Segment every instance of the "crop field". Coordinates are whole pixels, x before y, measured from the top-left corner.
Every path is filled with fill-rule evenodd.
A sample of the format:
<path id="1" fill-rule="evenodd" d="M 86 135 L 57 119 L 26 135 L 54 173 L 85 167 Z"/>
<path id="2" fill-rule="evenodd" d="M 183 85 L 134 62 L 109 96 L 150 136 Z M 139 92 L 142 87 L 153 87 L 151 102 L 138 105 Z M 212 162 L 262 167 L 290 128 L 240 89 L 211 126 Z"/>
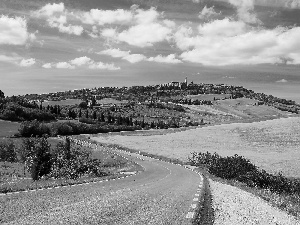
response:
<path id="1" fill-rule="evenodd" d="M 131 133 L 127 137 L 125 132 L 120 135 L 114 134 L 106 135 L 99 135 L 91 138 L 100 142 L 120 145 L 128 148 L 151 153 L 185 161 L 191 152 L 208 152 L 212 153 L 216 152 L 222 156 L 230 156 L 237 154 L 245 157 L 256 165 L 270 173 L 277 173 L 282 171 L 283 175 L 290 177 L 300 177 L 299 171 L 300 165 L 300 117 L 293 117 L 250 123 L 235 123 L 210 126 L 178 132 L 169 132 L 158 135 L 134 135 Z"/>
<path id="2" fill-rule="evenodd" d="M 57 105 L 61 106 L 74 105 L 79 104 L 83 101 L 80 99 L 65 99 L 67 100 L 53 101 L 47 101 L 43 102 L 43 106 L 52 105 L 52 106 Z"/>
<path id="3" fill-rule="evenodd" d="M 6 121 L 0 120 L 0 138 L 1 138 L 14 135 L 16 133 L 17 133 L 20 126 L 20 124 L 19 123 Z"/>
<path id="4" fill-rule="evenodd" d="M 229 94 L 201 94 L 197 95 L 188 95 L 187 98 L 194 100 L 204 100 L 209 101 L 220 100 L 230 98 L 231 95 Z"/>

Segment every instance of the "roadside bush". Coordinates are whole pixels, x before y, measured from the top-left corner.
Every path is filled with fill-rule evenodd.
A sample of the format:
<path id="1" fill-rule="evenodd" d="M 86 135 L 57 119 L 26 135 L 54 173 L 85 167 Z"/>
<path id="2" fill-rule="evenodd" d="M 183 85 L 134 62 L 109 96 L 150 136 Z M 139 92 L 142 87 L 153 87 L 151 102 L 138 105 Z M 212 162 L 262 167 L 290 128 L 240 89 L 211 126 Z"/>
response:
<path id="1" fill-rule="evenodd" d="M 35 120 L 31 121 L 26 121 L 21 123 L 19 130 L 20 135 L 23 137 L 39 136 L 40 137 L 44 135 L 49 135 L 51 134 L 51 130 L 49 126 L 49 124 L 41 123 L 39 121 Z"/>
<path id="2" fill-rule="evenodd" d="M 47 137 L 43 137 L 41 138 L 36 138 L 24 139 L 23 142 L 23 148 L 25 152 L 26 158 L 25 164 L 27 168 L 28 172 L 30 172 L 33 180 L 37 180 L 41 177 L 50 173 L 51 165 L 52 165 L 50 149 L 50 145 L 47 140 Z"/>
<path id="3" fill-rule="evenodd" d="M 0 144 L 0 161 L 15 162 L 17 161 L 16 148 L 13 142 L 11 140 L 9 141 L 1 141 Z"/>
<path id="4" fill-rule="evenodd" d="M 293 179 L 284 177 L 281 173 L 275 175 L 268 173 L 264 170 L 260 170 L 253 164 L 247 159 L 241 156 L 236 155 L 229 157 L 222 157 L 216 153 L 212 154 L 208 152 L 206 153 L 199 153 L 193 152 L 189 158 L 190 163 L 195 166 L 199 166 L 207 168 L 208 172 L 216 176 L 224 179 L 235 180 L 242 182 L 246 184 L 251 187 L 257 187 L 261 188 L 268 189 L 272 192 L 277 193 L 300 194 L 300 181 Z"/>
<path id="5" fill-rule="evenodd" d="M 98 176 L 102 176 L 106 174 L 101 171 L 101 161 L 98 159 L 91 159 L 91 151 L 83 150 L 78 146 L 71 144 L 69 139 L 67 138 L 65 143 L 59 142 L 55 149 L 52 153 L 53 162 L 49 176 L 56 178 L 76 179 L 86 174 Z"/>

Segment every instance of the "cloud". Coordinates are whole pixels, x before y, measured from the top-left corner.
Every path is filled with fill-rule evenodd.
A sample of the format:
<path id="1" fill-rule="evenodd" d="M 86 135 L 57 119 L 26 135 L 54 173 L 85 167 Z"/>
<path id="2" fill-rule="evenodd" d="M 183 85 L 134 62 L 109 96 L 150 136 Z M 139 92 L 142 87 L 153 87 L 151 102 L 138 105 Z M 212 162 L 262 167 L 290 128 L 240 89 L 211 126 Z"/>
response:
<path id="1" fill-rule="evenodd" d="M 287 83 L 288 81 L 284 79 L 282 79 L 275 82 L 279 83 Z"/>
<path id="2" fill-rule="evenodd" d="M 123 51 L 119 49 L 107 49 L 97 53 L 99 54 L 108 55 L 115 58 L 121 58 L 125 60 L 126 60 L 131 63 L 135 63 L 140 62 L 146 60 L 146 56 L 145 56 L 141 54 L 131 54 L 130 51 Z"/>
<path id="3" fill-rule="evenodd" d="M 251 24 L 257 23 L 261 23 L 261 22 L 257 17 L 255 13 L 253 12 L 254 8 L 254 0 L 229 0 L 229 4 L 230 3 L 237 8 L 238 15 L 239 19 L 247 23 L 253 23 Z"/>
<path id="4" fill-rule="evenodd" d="M 42 67 L 46 69 L 56 68 L 61 69 L 71 69 L 82 68 L 93 69 L 112 70 L 120 70 L 120 67 L 116 67 L 113 63 L 109 64 L 110 63 L 96 62 L 90 58 L 85 56 L 81 57 L 79 57 L 74 59 L 67 62 L 49 63 L 44 64 Z"/>
<path id="5" fill-rule="evenodd" d="M 2 15 L 0 18 L 0 44 L 17 45 L 24 45 L 31 41 L 35 40 L 36 39 L 35 34 L 30 34 L 27 29 L 27 22 L 24 18 L 18 17 L 11 18 L 7 16 Z"/>
<path id="6" fill-rule="evenodd" d="M 89 12 L 84 12 L 77 16 L 83 23 L 93 25 L 97 24 L 102 26 L 106 24 L 127 24 L 131 22 L 133 18 L 133 15 L 131 11 L 127 11 L 122 9 L 112 10 L 91 9 Z"/>
<path id="7" fill-rule="evenodd" d="M 54 65 L 54 66 L 59 69 L 75 69 L 75 66 L 71 65 L 70 63 L 64 62 L 59 62 Z"/>
<path id="8" fill-rule="evenodd" d="M 50 63 L 45 63 L 45 64 L 41 66 L 46 69 L 51 69 L 52 68 L 52 64 Z"/>
<path id="9" fill-rule="evenodd" d="M 199 16 L 200 19 L 208 19 L 214 16 L 217 16 L 221 14 L 221 12 L 217 13 L 214 9 L 214 6 L 210 7 L 210 8 L 205 5 L 205 6 L 200 13 Z"/>
<path id="10" fill-rule="evenodd" d="M 22 67 L 29 67 L 35 64 L 36 62 L 34 58 L 29 58 L 31 59 L 22 59 L 19 65 Z"/>
<path id="11" fill-rule="evenodd" d="M 300 8 L 300 1 L 298 0 L 292 0 L 294 1 L 290 1 L 287 6 L 293 9 Z"/>
<path id="12" fill-rule="evenodd" d="M 170 38 L 171 33 L 171 29 L 162 25 L 158 23 L 151 23 L 149 24 L 141 24 L 134 26 L 130 27 L 129 29 L 122 32 L 117 35 L 116 39 L 119 41 L 125 42 L 129 44 L 130 45 L 141 47 L 149 47 L 153 46 L 153 44 L 160 42 L 161 42 Z"/>
<path id="13" fill-rule="evenodd" d="M 141 54 L 133 54 L 125 56 L 121 59 L 123 59 L 126 60 L 131 63 L 136 63 L 146 60 L 146 56 L 145 56 Z"/>
<path id="14" fill-rule="evenodd" d="M 50 3 L 43 7 L 39 10 L 32 12 L 32 16 L 39 18 L 45 18 L 47 21 L 48 25 L 52 28 L 58 28 L 59 32 L 64 33 L 77 35 L 78 36 L 82 34 L 84 30 L 82 26 L 78 25 L 75 25 L 67 24 L 68 18 L 67 20 L 68 15 L 70 18 L 70 16 L 74 17 L 73 13 L 69 13 L 65 8 L 64 3 L 55 4 L 57 3 L 50 4 Z"/>
<path id="15" fill-rule="evenodd" d="M 42 17 L 42 16 L 46 17 L 50 17 L 56 14 L 60 14 L 64 12 L 65 10 L 65 8 L 64 3 L 55 4 L 57 3 L 49 4 L 51 3 L 47 4 L 39 10 L 33 12 L 32 14 L 36 17 Z"/>
<path id="16" fill-rule="evenodd" d="M 110 70 L 115 71 L 113 70 L 118 70 L 122 69 L 120 67 L 116 67 L 113 63 L 111 64 L 101 62 L 97 62 L 97 63 L 90 64 L 89 67 L 91 69 L 97 69 L 106 70 Z"/>
<path id="17" fill-rule="evenodd" d="M 282 63 L 287 64 L 300 64 L 300 44 L 298 40 L 300 39 L 300 27 L 287 28 L 279 27 L 272 29 L 266 29 L 262 27 L 254 28 L 247 25 L 240 21 L 232 21 L 228 19 L 224 19 L 222 22 L 218 20 L 203 24 L 199 28 L 198 32 L 194 33 L 192 28 L 183 26 L 175 33 L 174 38 L 177 47 L 184 51 L 179 57 L 185 61 L 196 63 L 200 63 L 204 65 L 218 65 L 251 64 L 261 64 L 265 63 L 274 64 Z"/>
<path id="18" fill-rule="evenodd" d="M 15 55 L 15 56 L 0 55 L 0 62 L 10 63 L 17 64 L 21 59 L 21 57 Z"/>
<path id="19" fill-rule="evenodd" d="M 126 56 L 130 55 L 130 51 L 123 51 L 119 49 L 108 49 L 104 50 L 100 52 L 98 52 L 98 54 L 107 55 L 108 55 L 115 58 L 122 58 Z"/>
<path id="20" fill-rule="evenodd" d="M 222 20 L 216 20 L 209 23 L 206 23 L 202 25 L 199 25 L 198 29 L 200 34 L 204 36 L 235 36 L 241 34 L 245 31 L 246 27 L 245 23 L 241 21 L 233 21 L 227 18 L 226 18 Z"/>
<path id="21" fill-rule="evenodd" d="M 80 66 L 92 63 L 92 60 L 88 57 L 84 56 L 82 57 L 76 58 L 72 60 L 70 60 L 70 63 L 73 65 Z"/>
<path id="22" fill-rule="evenodd" d="M 175 64 L 182 63 L 182 61 L 178 59 L 175 58 L 175 54 L 171 54 L 165 57 L 161 55 L 155 56 L 157 57 L 151 57 L 147 60 L 149 61 L 162 63 L 166 63 Z"/>

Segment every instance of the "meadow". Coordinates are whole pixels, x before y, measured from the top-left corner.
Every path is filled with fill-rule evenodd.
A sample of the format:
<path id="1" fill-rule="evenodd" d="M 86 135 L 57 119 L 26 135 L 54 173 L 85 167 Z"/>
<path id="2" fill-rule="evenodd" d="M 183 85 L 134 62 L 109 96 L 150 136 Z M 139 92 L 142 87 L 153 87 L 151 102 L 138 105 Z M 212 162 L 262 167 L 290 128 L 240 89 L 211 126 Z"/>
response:
<path id="1" fill-rule="evenodd" d="M 0 138 L 9 137 L 7 136 L 12 136 L 16 133 L 17 133 L 20 126 L 20 124 L 15 122 L 6 121 L 0 120 Z"/>
<path id="2" fill-rule="evenodd" d="M 116 144 L 133 149 L 184 161 L 188 162 L 187 158 L 191 152 L 204 152 L 217 153 L 222 156 L 230 156 L 237 154 L 248 159 L 260 168 L 272 173 L 282 172 L 286 177 L 300 177 L 299 171 L 300 163 L 300 117 L 290 117 L 259 122 L 247 123 L 240 123 L 224 124 L 212 126 L 201 127 L 180 132 L 162 132 L 159 134 L 146 135 L 147 131 L 139 132 L 135 135 L 131 131 L 127 137 L 126 132 L 120 134 L 102 134 L 92 137 L 92 139 L 103 143 Z"/>

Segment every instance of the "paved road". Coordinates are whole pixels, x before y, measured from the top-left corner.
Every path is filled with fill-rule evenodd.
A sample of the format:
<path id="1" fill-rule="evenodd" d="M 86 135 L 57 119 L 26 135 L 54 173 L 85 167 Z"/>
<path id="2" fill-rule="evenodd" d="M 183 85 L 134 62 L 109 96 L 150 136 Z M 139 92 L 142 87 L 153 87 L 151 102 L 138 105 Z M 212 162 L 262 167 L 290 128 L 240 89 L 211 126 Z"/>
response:
<path id="1" fill-rule="evenodd" d="M 182 167 L 148 158 L 138 159 L 135 154 L 131 154 L 128 158 L 132 159 L 144 167 L 145 171 L 130 177 L 99 183 L 54 189 L 0 196 L 0 202 L 2 206 L 2 211 L 0 208 L 0 222 L 4 224 L 125 224 L 153 224 L 157 225 L 162 224 L 191 224 L 191 219 L 187 218 L 196 202 L 197 191 L 201 178 L 196 173 Z"/>

